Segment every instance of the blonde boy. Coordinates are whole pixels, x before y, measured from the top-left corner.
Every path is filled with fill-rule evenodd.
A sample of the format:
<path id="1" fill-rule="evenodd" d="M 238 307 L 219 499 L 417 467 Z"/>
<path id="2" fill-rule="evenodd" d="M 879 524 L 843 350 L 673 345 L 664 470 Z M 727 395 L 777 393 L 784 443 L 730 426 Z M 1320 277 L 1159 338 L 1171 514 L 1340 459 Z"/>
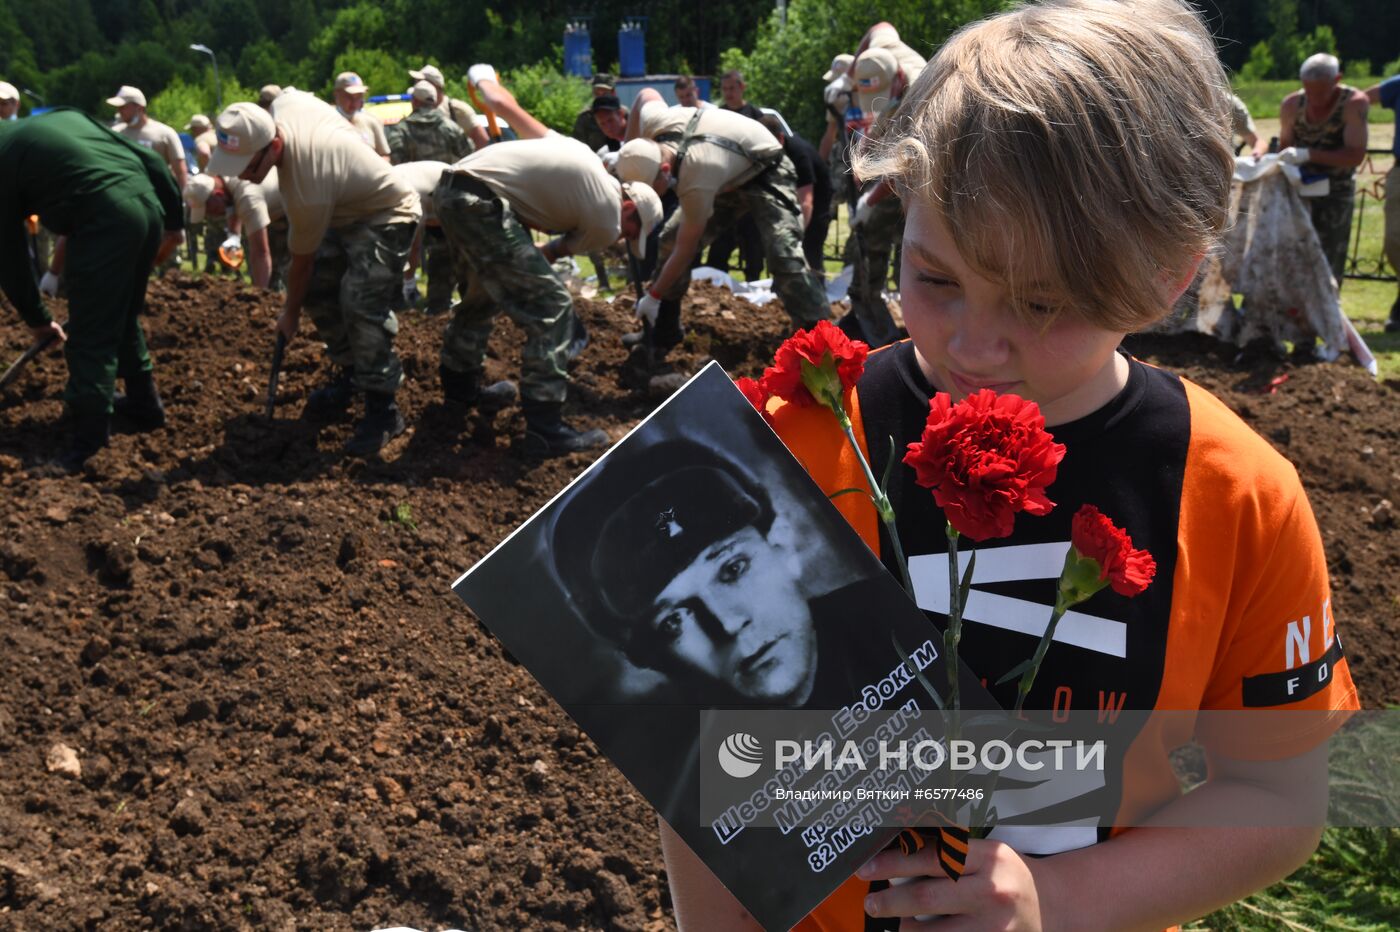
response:
<path id="1" fill-rule="evenodd" d="M 1319 838 L 1326 798 L 1325 739 L 1358 703 L 1336 633 L 1320 536 L 1294 468 L 1206 391 L 1120 353 L 1121 338 L 1165 316 L 1224 227 L 1232 164 L 1227 83 L 1201 18 L 1178 0 L 1063 0 L 1024 7 L 966 27 L 949 40 L 908 91 L 900 117 L 856 163 L 861 176 L 888 178 L 907 209 L 900 294 L 910 339 L 873 355 L 848 406 L 878 476 L 892 436 L 900 453 L 918 435 L 935 391 L 958 399 L 985 388 L 1035 399 L 1066 455 L 1050 494 L 1057 506 L 1047 517 L 1019 519 L 1012 537 L 979 545 L 979 568 L 1001 548 L 1068 541 L 1070 517 L 1084 504 L 1097 505 L 1154 555 L 1159 571 L 1149 591 L 1131 601 L 1106 590 L 1083 604 L 1101 634 L 1075 646 L 1055 641 L 1028 700 L 1027 708 L 1311 712 L 1300 716 L 1247 717 L 1248 728 L 1229 731 L 1187 716 L 1142 729 L 1125 757 L 1146 780 L 1131 793 L 1111 782 L 1113 823 L 1001 832 L 971 843 L 965 876 L 955 884 L 938 870 L 936 845 L 911 855 L 887 849 L 797 926 L 805 930 L 862 930 L 868 917 L 902 929 L 1158 929 L 1208 913 L 1288 874 L 1308 858 Z M 751 928 L 753 922 L 665 825 L 661 839 L 681 928 Z M 863 482 L 844 448 L 826 409 L 787 407 L 775 411 L 777 430 L 823 488 L 833 491 Z M 891 493 L 909 558 L 946 553 L 943 515 L 907 469 L 896 469 Z M 1000 627 L 994 619 L 964 627 L 961 657 L 989 684 L 1030 655 L 1037 637 Z M 1171 776 L 1167 752 L 1195 737 L 1209 754 L 1210 779 L 1184 798 Z M 1208 812 L 1296 812 L 1297 826 L 1218 828 Z M 875 550 L 880 544 L 873 508 L 844 495 L 836 503 Z M 1009 708 L 1015 681 L 991 690 Z M 1031 584 L 1022 598 L 1049 600 Z"/>

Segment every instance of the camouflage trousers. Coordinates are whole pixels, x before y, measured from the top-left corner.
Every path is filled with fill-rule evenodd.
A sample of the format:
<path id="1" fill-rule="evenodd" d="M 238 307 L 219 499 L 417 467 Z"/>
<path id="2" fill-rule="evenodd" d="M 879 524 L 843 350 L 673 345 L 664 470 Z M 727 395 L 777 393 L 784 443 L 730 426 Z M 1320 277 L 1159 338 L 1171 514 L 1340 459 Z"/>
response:
<path id="1" fill-rule="evenodd" d="M 759 232 L 767 266 L 773 277 L 773 289 L 796 325 L 807 328 L 832 317 L 819 274 L 808 268 L 802 246 L 803 234 L 801 214 L 797 204 L 795 185 L 795 170 L 791 161 L 784 155 L 780 162 L 734 191 L 722 193 L 715 198 L 714 211 L 706 226 L 699 249 L 709 246 L 721 231 L 734 228 L 741 217 L 751 215 Z M 674 248 L 682 217 L 682 211 L 676 211 L 668 220 L 661 234 L 658 261 L 663 267 Z M 666 300 L 680 300 L 689 288 L 690 277 L 682 277 L 662 298 Z"/>
<path id="2" fill-rule="evenodd" d="M 287 270 L 290 264 L 290 255 L 288 245 L 289 224 L 284 218 L 270 222 L 266 230 L 271 262 L 271 275 L 268 286 L 269 290 L 283 290 L 285 286 Z"/>
<path id="3" fill-rule="evenodd" d="M 229 270 L 219 259 L 219 249 L 228 234 L 226 216 L 206 216 L 203 226 L 203 242 L 204 270 L 209 273 L 221 273 L 230 272 L 236 276 L 240 275 L 239 270 Z M 191 242 L 192 255 L 198 255 L 195 245 Z"/>
<path id="4" fill-rule="evenodd" d="M 353 369 L 356 390 L 383 393 L 395 393 L 402 381 L 402 368 L 392 346 L 399 324 L 389 305 L 402 282 L 402 272 L 415 230 L 414 222 L 373 225 L 354 223 L 328 231 L 317 251 L 304 306 L 333 364 Z"/>
<path id="5" fill-rule="evenodd" d="M 1331 178 L 1329 193 L 1323 197 L 1303 198 L 1309 208 L 1314 229 L 1318 236 L 1325 257 L 1335 279 L 1340 284 L 1344 275 L 1347 249 L 1350 241 L 1354 205 L 1355 183 L 1353 178 Z"/>
<path id="6" fill-rule="evenodd" d="M 434 193 L 434 205 L 457 265 L 457 279 L 465 284 L 445 333 L 441 354 L 442 367 L 481 380 L 495 317 L 503 312 L 527 333 L 521 364 L 520 388 L 522 400 L 546 403 L 562 403 L 567 395 L 567 353 L 574 327 L 573 299 L 507 203 L 480 182 L 466 175 L 447 173 Z"/>
<path id="7" fill-rule="evenodd" d="M 844 261 L 853 266 L 853 275 L 849 293 L 853 314 L 872 346 L 886 345 L 898 338 L 898 332 L 888 307 L 881 293 L 886 287 L 890 272 L 892 255 L 902 239 L 905 221 L 900 200 L 894 196 L 875 203 L 869 219 L 846 241 Z"/>
<path id="8" fill-rule="evenodd" d="M 427 276 L 427 312 L 431 314 L 442 313 L 451 307 L 456 278 L 450 247 L 441 226 L 425 226 L 422 248 L 423 266 Z"/>

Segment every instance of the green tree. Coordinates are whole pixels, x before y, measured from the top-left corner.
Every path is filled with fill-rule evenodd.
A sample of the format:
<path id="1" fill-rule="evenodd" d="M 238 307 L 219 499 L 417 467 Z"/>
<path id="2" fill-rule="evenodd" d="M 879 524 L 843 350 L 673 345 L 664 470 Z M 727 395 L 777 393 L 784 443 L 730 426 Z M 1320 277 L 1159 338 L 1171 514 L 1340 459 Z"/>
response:
<path id="1" fill-rule="evenodd" d="M 592 93 L 588 82 L 578 77 L 563 75 L 557 63 L 562 59 L 562 53 L 533 64 L 502 73 L 502 82 L 512 92 L 523 107 L 544 124 L 566 135 L 571 131 L 578 112 L 590 102 Z"/>
<path id="2" fill-rule="evenodd" d="M 1002 0 L 922 0 L 833 0 L 825 3 L 814 0 L 796 0 L 787 8 L 786 25 L 776 10 L 760 27 L 751 52 L 732 47 L 721 55 L 717 74 L 736 67 L 744 73 L 748 87 L 747 98 L 757 105 L 778 109 L 795 131 L 813 141 L 822 134 L 825 122 L 821 77 L 837 52 L 853 52 L 870 26 L 885 20 L 899 28 L 902 40 L 927 58 L 958 26 L 1006 6 Z"/>

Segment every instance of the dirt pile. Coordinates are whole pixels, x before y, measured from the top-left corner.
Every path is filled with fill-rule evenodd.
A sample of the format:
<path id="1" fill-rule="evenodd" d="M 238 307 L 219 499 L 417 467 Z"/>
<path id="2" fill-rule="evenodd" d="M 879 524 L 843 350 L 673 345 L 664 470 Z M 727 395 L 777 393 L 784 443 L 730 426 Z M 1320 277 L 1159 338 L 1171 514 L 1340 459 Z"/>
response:
<path id="1" fill-rule="evenodd" d="M 443 319 L 404 315 L 398 345 L 409 378 L 400 397 L 412 431 L 368 464 L 340 456 L 348 425 L 312 429 L 294 419 L 322 364 L 309 338 L 289 349 L 276 421 L 260 415 L 276 302 L 233 285 L 174 278 L 152 285 L 147 327 L 172 425 L 165 433 L 118 436 L 80 478 L 38 479 L 27 468 L 58 452 L 62 360 L 46 356 L 0 399 L 0 620 L 0 928 L 366 928 L 397 923 L 429 928 L 649 929 L 669 926 L 668 901 L 651 811 L 448 590 L 454 578 L 586 467 L 588 456 L 536 462 L 513 454 L 508 440 L 523 429 L 516 410 L 490 424 L 458 421 L 438 402 L 437 353 Z M 1329 364 L 1295 371 L 1269 395 L 1270 372 L 1233 370 L 1204 342 L 1156 339 L 1143 350 L 1218 391 L 1300 466 L 1327 538 L 1340 624 L 1368 705 L 1399 701 L 1396 516 L 1381 500 L 1400 501 L 1400 439 L 1394 394 L 1354 369 Z M 780 307 L 755 308 L 720 290 L 699 286 L 687 312 L 688 340 L 670 359 L 682 373 L 713 357 L 735 374 L 757 375 L 789 327 Z M 620 335 L 633 325 L 626 300 L 578 303 L 593 340 L 576 365 L 568 418 L 619 438 L 660 401 L 619 388 Z M 492 345 L 491 377 L 514 372 L 522 334 L 503 318 Z M 9 358 L 23 350 L 23 332 L 9 326 L 0 349 Z"/>

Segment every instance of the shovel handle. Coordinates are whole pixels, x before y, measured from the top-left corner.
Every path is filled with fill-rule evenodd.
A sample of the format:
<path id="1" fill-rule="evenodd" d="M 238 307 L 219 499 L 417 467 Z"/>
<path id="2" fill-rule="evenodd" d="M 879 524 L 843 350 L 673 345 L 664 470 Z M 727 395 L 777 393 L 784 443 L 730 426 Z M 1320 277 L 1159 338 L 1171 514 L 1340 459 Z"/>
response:
<path id="1" fill-rule="evenodd" d="M 277 389 L 284 358 L 287 339 L 285 335 L 279 331 L 277 335 L 272 357 L 266 404 L 266 414 L 269 419 L 273 419 Z"/>
<path id="2" fill-rule="evenodd" d="M 474 106 L 483 112 L 487 119 L 489 135 L 492 142 L 499 142 L 501 138 L 500 130 L 493 110 L 480 99 L 475 87 L 468 83 L 468 89 L 469 97 Z"/>

